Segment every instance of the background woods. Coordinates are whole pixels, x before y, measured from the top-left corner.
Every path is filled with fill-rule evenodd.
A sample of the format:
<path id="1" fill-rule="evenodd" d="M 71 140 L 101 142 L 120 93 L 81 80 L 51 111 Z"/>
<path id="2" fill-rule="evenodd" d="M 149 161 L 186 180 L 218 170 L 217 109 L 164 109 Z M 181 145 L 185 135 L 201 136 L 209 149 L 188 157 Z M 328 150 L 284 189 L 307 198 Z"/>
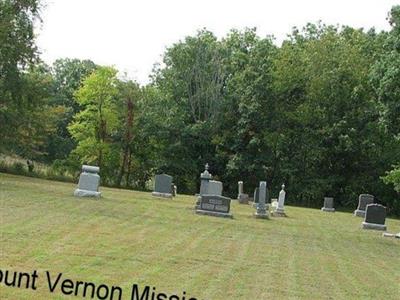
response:
<path id="1" fill-rule="evenodd" d="M 271 37 L 259 37 L 255 29 L 233 30 L 221 39 L 205 29 L 170 46 L 163 55 L 163 64 L 155 67 L 150 83 L 145 86 L 121 78 L 115 68 L 97 65 L 89 60 L 59 59 L 50 67 L 41 62 L 35 46 L 33 23 L 39 20 L 40 4 L 38 0 L 24 1 L 5 0 L 0 2 L 0 148 L 2 154 L 1 171 L 25 172 L 19 162 L 7 165 L 7 158 L 16 156 L 47 165 L 55 173 L 73 179 L 83 163 L 100 165 L 103 184 L 143 189 L 156 172 L 164 172 L 173 175 L 180 193 L 195 193 L 198 188 L 198 177 L 207 161 L 211 167 L 210 171 L 225 183 L 224 190 L 232 196 L 236 194 L 238 180 L 244 180 L 246 192 L 250 193 L 260 180 L 266 179 L 273 195 L 277 195 L 282 183 L 287 185 L 288 203 L 319 208 L 324 196 L 333 196 L 338 205 L 354 209 L 359 193 L 371 193 L 394 214 L 400 214 L 400 6 L 394 6 L 389 14 L 390 32 L 365 31 L 348 27 L 335 27 L 322 24 L 308 24 L 302 29 L 295 29 L 279 47 Z"/>

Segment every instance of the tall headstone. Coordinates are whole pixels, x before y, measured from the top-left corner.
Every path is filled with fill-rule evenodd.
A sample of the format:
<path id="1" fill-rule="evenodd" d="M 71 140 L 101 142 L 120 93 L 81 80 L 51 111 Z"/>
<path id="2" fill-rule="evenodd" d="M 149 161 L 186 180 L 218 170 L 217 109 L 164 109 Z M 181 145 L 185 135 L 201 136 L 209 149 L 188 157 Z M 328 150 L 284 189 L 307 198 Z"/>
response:
<path id="1" fill-rule="evenodd" d="M 385 220 L 386 218 L 386 207 L 383 206 L 379 204 L 368 204 L 366 208 L 365 218 L 363 223 L 362 224 L 362 228 L 365 229 L 386 230 Z"/>
<path id="2" fill-rule="evenodd" d="M 369 194 L 360 194 L 359 197 L 359 201 L 357 209 L 354 211 L 354 215 L 357 216 L 361 217 L 365 217 L 366 206 L 370 204 L 374 203 L 374 196 Z"/>
<path id="3" fill-rule="evenodd" d="M 254 191 L 253 198 L 253 207 L 256 208 L 259 202 L 259 187 L 256 187 Z"/>
<path id="4" fill-rule="evenodd" d="M 283 183 L 281 187 L 282 188 L 279 194 L 278 200 L 278 204 L 274 212 L 274 216 L 286 216 L 284 208 L 284 205 L 286 193 L 284 189 L 285 189 L 285 185 Z"/>
<path id="5" fill-rule="evenodd" d="M 171 191 L 172 184 L 172 180 L 173 180 L 172 176 L 165 174 L 159 174 L 155 176 L 155 187 L 153 193 L 152 191 L 152 196 L 159 197 L 168 198 L 172 198 L 172 189 Z"/>
<path id="6" fill-rule="evenodd" d="M 196 209 L 196 213 L 199 214 L 214 216 L 221 217 L 226 217 L 231 218 L 233 217 L 231 213 L 230 212 L 230 207 L 231 199 L 220 195 L 206 195 L 206 194 L 200 196 L 200 203 L 198 207 Z"/>
<path id="7" fill-rule="evenodd" d="M 256 208 L 256 213 L 255 211 L 254 215 L 256 218 L 261 218 L 265 219 L 269 217 L 266 208 L 266 200 L 267 190 L 267 186 L 265 181 L 261 181 L 260 183 L 259 190 L 259 200 L 258 204 Z"/>
<path id="8" fill-rule="evenodd" d="M 205 171 L 201 173 L 200 178 L 201 182 L 200 189 L 200 195 L 205 194 L 207 193 L 208 189 L 208 184 L 211 179 L 212 181 L 212 174 L 210 174 L 208 170 L 209 170 L 209 165 L 208 162 L 205 166 Z"/>
<path id="9" fill-rule="evenodd" d="M 243 193 L 243 181 L 239 181 L 238 184 L 238 194 L 237 198 L 239 202 L 239 203 L 244 204 L 248 204 L 249 197 L 248 194 Z"/>
<path id="10" fill-rule="evenodd" d="M 200 207 L 201 200 L 201 196 L 207 194 L 209 189 L 209 183 L 212 179 L 212 174 L 209 173 L 209 165 L 210 164 L 206 163 L 204 173 L 203 171 L 200 175 L 200 192 L 197 196 L 197 200 L 195 205 L 195 209 L 199 209 Z"/>
<path id="11" fill-rule="evenodd" d="M 324 205 L 321 209 L 322 211 L 329 212 L 335 212 L 334 203 L 334 199 L 331 197 L 324 197 Z"/>
<path id="12" fill-rule="evenodd" d="M 99 171 L 99 167 L 95 166 L 83 165 L 82 168 L 82 172 L 79 179 L 78 187 L 74 192 L 74 196 L 81 197 L 100 197 L 101 193 L 99 192 L 100 176 L 98 175 Z"/>

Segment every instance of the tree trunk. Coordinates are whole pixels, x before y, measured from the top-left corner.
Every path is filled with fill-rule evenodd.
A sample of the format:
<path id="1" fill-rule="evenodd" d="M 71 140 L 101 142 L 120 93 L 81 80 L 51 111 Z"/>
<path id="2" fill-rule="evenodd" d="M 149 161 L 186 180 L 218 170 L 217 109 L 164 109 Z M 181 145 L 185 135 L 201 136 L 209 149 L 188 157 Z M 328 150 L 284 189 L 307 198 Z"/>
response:
<path id="1" fill-rule="evenodd" d="M 127 160 L 129 156 L 129 162 L 130 160 L 130 143 L 131 145 L 133 134 L 132 136 L 133 114 L 133 102 L 132 100 L 129 96 L 126 100 L 127 109 L 126 124 L 124 143 L 124 150 L 122 156 L 122 160 L 120 169 L 119 174 L 117 180 L 117 186 L 121 186 L 122 179 L 126 170 Z M 128 168 L 128 172 L 129 174 L 129 170 Z"/>

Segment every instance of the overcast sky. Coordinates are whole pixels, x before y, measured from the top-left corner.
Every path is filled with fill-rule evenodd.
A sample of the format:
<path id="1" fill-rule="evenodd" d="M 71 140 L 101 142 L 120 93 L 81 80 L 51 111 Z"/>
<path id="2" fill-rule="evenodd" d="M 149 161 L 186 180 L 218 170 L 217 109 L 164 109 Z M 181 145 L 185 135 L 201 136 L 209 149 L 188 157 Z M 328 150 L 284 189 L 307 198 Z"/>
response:
<path id="1" fill-rule="evenodd" d="M 390 0 L 337 0 L 333 1 L 321 0 L 281 0 L 277 1 L 259 0 L 204 0 L 200 1 L 180 0 L 45 0 L 47 4 L 42 13 L 43 24 L 37 31 L 38 37 L 37 42 L 42 54 L 41 57 L 48 63 L 52 63 L 55 59 L 67 57 L 93 60 L 96 64 L 113 65 L 122 72 L 127 72 L 129 77 L 143 84 L 147 82 L 154 63 L 161 61 L 161 56 L 167 47 L 189 35 L 195 34 L 197 30 L 205 27 L 213 32 L 219 37 L 223 37 L 232 28 L 242 29 L 246 27 L 257 27 L 259 36 L 274 35 L 278 44 L 290 33 L 293 26 L 302 27 L 308 22 L 322 21 L 327 24 L 338 24 L 367 29 L 374 27 L 379 30 L 390 30 L 386 17 L 391 7 L 399 2 Z"/>

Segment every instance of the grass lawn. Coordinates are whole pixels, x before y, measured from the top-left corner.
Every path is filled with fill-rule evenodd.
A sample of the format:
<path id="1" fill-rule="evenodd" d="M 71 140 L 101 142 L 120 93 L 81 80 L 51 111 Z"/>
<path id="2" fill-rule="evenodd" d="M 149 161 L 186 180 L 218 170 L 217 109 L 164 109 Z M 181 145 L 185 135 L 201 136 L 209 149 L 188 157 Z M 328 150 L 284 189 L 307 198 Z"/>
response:
<path id="1" fill-rule="evenodd" d="M 192 209 L 195 202 L 195 196 L 179 196 L 171 200 L 155 198 L 148 193 L 106 188 L 101 188 L 103 197 L 99 200 L 91 199 L 79 199 L 72 196 L 75 186 L 71 184 L 10 175 L 0 173 L 0 270 L 27 272 L 38 271 L 38 290 L 6 287 L 3 281 L 0 285 L 0 299 L 82 299 L 82 297 L 66 296 L 58 289 L 53 293 L 49 292 L 45 272 L 49 271 L 55 278 L 61 271 L 64 277 L 72 280 L 122 287 L 124 299 L 130 299 L 131 285 L 137 283 L 141 289 L 147 285 L 169 295 L 177 294 L 182 299 L 182 293 L 186 290 L 186 299 L 276 299 L 400 299 L 400 241 L 393 238 L 382 238 L 382 232 L 361 229 L 362 219 L 343 212 L 327 213 L 317 210 L 286 206 L 288 218 L 255 219 L 251 216 L 255 210 L 249 205 L 231 204 L 234 220 L 194 214 Z M 400 220 L 387 219 L 388 232 L 400 232 Z"/>

